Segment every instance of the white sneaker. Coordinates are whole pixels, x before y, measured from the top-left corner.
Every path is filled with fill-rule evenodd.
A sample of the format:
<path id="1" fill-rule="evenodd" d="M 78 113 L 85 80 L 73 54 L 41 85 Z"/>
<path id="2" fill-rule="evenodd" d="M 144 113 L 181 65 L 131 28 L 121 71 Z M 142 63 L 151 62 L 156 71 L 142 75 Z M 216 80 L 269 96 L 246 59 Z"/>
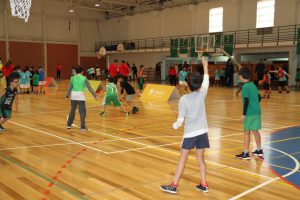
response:
<path id="1" fill-rule="evenodd" d="M 70 129 L 71 129 L 71 126 L 68 126 L 65 128 Z"/>

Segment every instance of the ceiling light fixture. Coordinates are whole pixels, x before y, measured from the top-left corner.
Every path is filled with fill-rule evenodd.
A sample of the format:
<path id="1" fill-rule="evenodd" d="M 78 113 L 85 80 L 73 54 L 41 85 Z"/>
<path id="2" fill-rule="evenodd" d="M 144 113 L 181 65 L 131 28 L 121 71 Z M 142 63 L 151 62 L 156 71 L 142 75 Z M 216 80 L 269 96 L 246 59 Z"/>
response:
<path id="1" fill-rule="evenodd" d="M 94 6 L 96 7 L 100 7 L 100 4 L 99 3 L 95 3 Z"/>

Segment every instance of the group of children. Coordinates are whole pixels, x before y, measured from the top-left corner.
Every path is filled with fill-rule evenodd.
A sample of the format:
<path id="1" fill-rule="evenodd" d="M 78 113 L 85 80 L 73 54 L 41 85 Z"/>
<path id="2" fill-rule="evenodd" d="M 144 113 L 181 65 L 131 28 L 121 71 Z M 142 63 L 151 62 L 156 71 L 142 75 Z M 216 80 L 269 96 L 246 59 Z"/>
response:
<path id="1" fill-rule="evenodd" d="M 206 97 L 208 92 L 209 82 L 208 63 L 204 56 L 202 58 L 202 62 L 204 70 L 204 76 L 197 72 L 189 73 L 186 78 L 188 87 L 191 92 L 188 94 L 182 96 L 179 101 L 179 111 L 177 121 L 173 124 L 173 128 L 178 129 L 185 122 L 183 137 L 179 159 L 176 171 L 171 184 L 167 185 L 161 185 L 160 188 L 162 191 L 174 194 L 178 193 L 178 186 L 180 178 L 184 170 L 185 163 L 189 154 L 190 150 L 196 148 L 196 155 L 199 165 L 201 175 L 200 182 L 195 188 L 204 192 L 208 192 L 209 188 L 206 179 L 206 169 L 204 157 L 204 153 L 205 149 L 210 147 L 208 137 L 208 128 L 205 104 Z M 258 156 L 263 156 L 264 154 L 261 145 L 261 137 L 259 131 L 261 128 L 261 117 L 260 100 L 261 98 L 258 90 L 254 83 L 250 79 L 251 75 L 250 70 L 246 67 L 239 66 L 239 78 L 242 84 L 243 110 L 241 119 L 244 124 L 244 149 L 242 153 L 236 155 L 236 158 L 247 160 L 250 159 L 249 149 L 250 139 L 250 133 L 254 134 L 257 147 L 251 155 Z"/>
<path id="2" fill-rule="evenodd" d="M 205 149 L 210 147 L 208 136 L 208 127 L 205 103 L 209 86 L 208 62 L 205 57 L 201 57 L 204 70 L 204 76 L 197 72 L 187 73 L 182 72 L 180 81 L 184 82 L 190 91 L 190 93 L 183 95 L 179 101 L 179 110 L 177 120 L 173 125 L 173 129 L 177 129 L 185 123 L 183 138 L 178 164 L 172 183 L 168 185 L 161 185 L 160 188 L 163 191 L 175 194 L 178 192 L 179 181 L 184 169 L 185 164 L 189 154 L 190 150 L 196 148 L 196 154 L 200 169 L 201 175 L 200 182 L 195 188 L 204 192 L 208 192 L 209 188 L 206 178 L 206 169 L 204 155 Z M 250 133 L 254 134 L 257 147 L 251 155 L 258 156 L 264 155 L 261 145 L 261 137 L 259 131 L 261 128 L 261 122 L 260 95 L 258 90 L 254 83 L 250 81 L 251 75 L 250 70 L 246 67 L 239 66 L 239 78 L 242 84 L 243 111 L 241 119 L 244 124 L 244 150 L 235 157 L 246 160 L 250 159 L 249 149 L 250 139 Z M 99 96 L 93 90 L 86 77 L 83 75 L 83 68 L 79 66 L 75 68 L 76 75 L 71 77 L 70 84 L 67 92 L 66 99 L 71 98 L 71 110 L 68 117 L 67 124 L 67 129 L 71 128 L 75 116 L 75 112 L 78 106 L 80 115 L 81 125 L 81 131 L 83 132 L 87 130 L 85 123 L 86 111 L 85 102 L 86 98 L 84 92 L 86 87 L 97 101 Z M 119 77 L 118 81 L 120 86 L 119 89 L 114 82 L 114 77 L 109 77 L 105 89 L 101 92 L 106 93 L 102 101 L 103 109 L 100 116 L 105 116 L 106 112 L 105 109 L 107 105 L 113 105 L 121 108 L 127 117 L 126 108 L 122 105 L 121 100 L 130 104 L 133 113 L 137 112 L 138 108 L 131 101 L 135 92 L 134 88 L 130 85 L 124 77 Z M 13 72 L 9 79 L 10 85 L 0 93 L 1 98 L 0 101 L 0 131 L 5 130 L 2 125 L 11 115 L 12 104 L 18 92 L 19 78 L 18 72 Z M 268 73 L 265 73 L 267 83 L 268 81 L 267 76 L 269 77 Z M 279 69 L 277 73 L 284 73 Z M 119 90 L 121 95 L 117 94 Z"/>
<path id="3" fill-rule="evenodd" d="M 17 65 L 13 69 L 13 73 L 15 73 L 18 75 L 19 79 L 18 93 L 21 94 L 28 94 L 32 93 L 33 94 L 37 94 L 39 93 L 44 94 L 45 92 L 44 88 L 45 76 L 43 67 L 41 66 L 36 70 L 34 70 L 34 67 L 24 67 L 22 70 L 21 67 Z"/>
<path id="4" fill-rule="evenodd" d="M 83 74 L 83 67 L 79 66 L 75 68 L 76 72 L 76 75 L 71 77 L 70 83 L 67 91 L 66 100 L 71 99 L 71 110 L 68 116 L 67 125 L 67 129 L 70 129 L 73 123 L 75 116 L 75 112 L 78 106 L 79 111 L 80 115 L 81 127 L 80 125 L 81 132 L 85 132 L 87 129 L 85 125 L 86 109 L 85 103 L 86 99 L 85 94 L 85 88 L 88 88 L 89 92 L 94 96 L 96 100 L 98 100 L 98 96 L 92 88 L 87 78 Z M 100 93 L 105 94 L 102 102 L 103 110 L 100 114 L 103 118 L 106 114 L 106 106 L 111 105 L 115 106 L 120 108 L 126 117 L 127 117 L 129 113 L 124 105 L 129 105 L 132 109 L 133 114 L 137 113 L 139 110 L 132 102 L 133 97 L 135 93 L 134 88 L 127 81 L 124 77 L 120 76 L 118 79 L 118 84 L 114 84 L 114 78 L 110 76 L 107 80 L 106 87 L 97 87 L 101 89 Z M 119 88 L 116 86 L 119 85 Z"/>

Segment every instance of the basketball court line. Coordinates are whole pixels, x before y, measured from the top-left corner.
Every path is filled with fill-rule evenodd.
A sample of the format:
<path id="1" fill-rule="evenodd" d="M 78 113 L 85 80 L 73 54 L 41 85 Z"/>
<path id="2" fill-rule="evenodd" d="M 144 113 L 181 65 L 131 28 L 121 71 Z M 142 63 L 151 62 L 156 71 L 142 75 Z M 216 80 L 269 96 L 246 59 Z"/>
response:
<path id="1" fill-rule="evenodd" d="M 279 165 L 272 164 L 268 164 L 268 165 L 279 168 L 291 171 L 294 169 L 288 167 L 284 167 Z M 300 173 L 300 170 L 296 171 L 299 173 Z M 290 155 L 296 155 L 294 153 Z M 287 155 L 283 155 L 284 157 Z"/>
<path id="2" fill-rule="evenodd" d="M 252 188 L 243 192 L 238 195 L 231 198 L 228 200 L 235 200 L 240 198 L 261 188 L 275 181 L 280 180 L 280 177 L 275 177 L 277 178 L 273 178 L 267 181 Z M 300 166 L 300 164 L 298 160 L 289 154 L 280 150 L 270 147 L 266 146 L 262 146 L 265 148 L 269 148 L 270 149 L 281 153 L 284 154 L 292 159 L 295 163 L 295 168 L 290 172 L 282 176 L 284 178 L 289 176 L 295 173 L 299 170 Z"/>
<path id="3" fill-rule="evenodd" d="M 33 128 L 11 121 L 8 121 L 8 122 L 25 128 L 36 131 L 37 132 L 41 133 L 45 135 L 51 136 L 65 141 L 76 144 L 80 146 L 82 146 L 86 148 L 94 150 L 105 154 L 110 154 L 107 152 L 102 150 L 86 145 L 80 143 L 63 137 L 55 135 L 56 134 L 52 134 L 48 132 Z"/>
<path id="4" fill-rule="evenodd" d="M 245 174 L 249 174 L 249 175 L 262 177 L 273 180 L 272 178 L 267 176 L 251 172 L 243 170 L 225 165 L 209 161 L 206 162 L 208 163 L 223 167 L 225 167 L 234 171 L 237 171 Z M 103 134 L 110 137 L 117 138 L 124 141 L 124 140 L 131 143 L 134 143 L 149 147 L 151 145 L 149 145 L 142 143 L 133 141 L 123 138 L 116 136 L 115 136 L 98 131 L 89 130 L 91 131 Z M 15 122 L 11 122 L 11 123 L 33 130 L 44 133 L 44 134 L 49 135 L 49 133 L 48 133 L 44 131 L 40 131 L 40 130 L 25 126 L 21 124 L 19 124 Z M 159 148 L 155 148 L 155 149 L 169 153 L 174 155 L 174 154 L 178 156 L 178 152 L 176 152 L 165 149 L 158 147 Z M 102 152 L 101 150 L 89 147 L 88 145 L 87 148 Z M 50 134 L 52 136 L 62 139 L 62 137 L 53 135 L 54 134 Z M 63 140 L 67 140 L 69 139 L 63 138 Z M 73 143 L 75 141 L 69 140 Z M 197 159 L 192 157 L 191 157 L 193 159 Z M 106 154 L 109 154 L 107 151 Z M 75 143 L 79 144 L 76 142 L 75 142 Z M 85 146 L 87 145 L 82 145 Z"/>
<path id="5" fill-rule="evenodd" d="M 25 149 L 36 148 L 50 147 L 59 146 L 64 146 L 71 145 L 75 144 L 70 142 L 68 143 L 63 143 L 39 145 L 25 146 L 12 147 L 4 148 L 0 149 L 0 151 L 11 150 Z M 160 136 L 150 136 L 134 137 L 128 138 L 126 139 L 134 140 L 143 139 L 162 138 L 179 138 L 183 137 L 180 135 L 176 136 L 172 135 L 174 136 L 167 135 L 165 136 L 158 135 Z M 124 139 L 115 139 L 113 140 L 102 140 L 99 142 L 99 140 L 89 141 L 82 141 L 84 142 L 76 141 L 77 142 L 83 144 L 87 144 L 97 142 L 102 143 L 105 142 L 116 142 Z M 217 139 L 225 137 L 231 137 L 229 136 L 239 135 L 243 133 L 236 133 L 238 134 L 233 134 L 217 137 L 213 137 L 209 139 L 212 139 L 217 138 Z M 182 142 L 179 142 L 175 144 L 178 144 Z M 230 140 L 228 139 L 223 139 L 226 140 Z M 171 144 L 167 144 L 165 145 L 169 145 Z M 239 142 L 241 142 L 240 140 Z M 112 153 L 114 153 L 113 151 Z"/>
<path id="6" fill-rule="evenodd" d="M 226 167 L 226 169 L 230 169 L 234 171 L 241 172 L 241 173 L 250 175 L 254 176 L 258 177 L 257 176 L 269 179 L 273 179 L 272 178 L 267 176 L 244 170 L 233 167 L 230 167 L 230 166 L 217 163 L 210 161 L 206 161 L 206 162 L 217 166 Z M 141 145 L 148 147 L 152 147 L 151 146 L 140 142 L 137 142 L 123 138 L 122 138 L 118 136 L 111 135 L 100 131 L 96 131 L 91 129 L 88 130 L 97 133 L 99 133 L 106 136 L 114 138 L 118 138 L 118 139 L 126 141 L 130 143 L 133 143 Z M 158 150 L 174 155 L 179 156 L 179 152 L 175 152 L 170 150 L 164 149 L 160 147 L 156 147 L 158 148 L 153 148 L 153 150 Z M 194 160 L 197 158 L 189 156 L 189 157 Z M 77 124 L 76 126 L 78 127 Z"/>
<path id="7" fill-rule="evenodd" d="M 236 121 L 241 121 L 240 119 L 234 118 L 230 118 L 218 116 L 211 115 L 207 115 L 207 117 L 212 117 L 222 119 L 224 119 Z M 150 107 L 147 107 L 147 108 L 155 110 L 159 110 L 167 112 L 171 112 L 178 113 L 178 111 L 169 110 L 163 109 L 154 108 Z M 262 124 L 265 124 L 279 126 L 285 126 L 287 125 L 275 124 L 270 123 L 262 122 Z M 289 125 L 289 127 L 292 126 L 294 125 Z"/>
<path id="8" fill-rule="evenodd" d="M 12 114 L 15 116 L 26 115 L 43 114 L 50 114 L 54 113 L 65 112 L 67 113 L 71 110 L 67 109 L 69 110 L 59 110 L 55 111 L 43 112 L 39 112 L 25 113 L 16 113 Z M 88 109 L 89 108 L 93 108 L 98 106 L 98 105 L 96 106 L 89 106 L 85 107 Z M 94 109 L 89 109 L 92 110 L 96 110 Z"/>
<path id="9" fill-rule="evenodd" d="M 18 166 L 24 170 L 29 172 L 46 181 L 55 185 L 59 188 L 68 193 L 75 196 L 79 199 L 84 200 L 88 200 L 80 194 L 75 191 L 59 183 L 44 175 L 36 170 L 32 169 L 29 167 L 9 157 L 7 157 L 4 155 L 0 154 L 0 157 L 5 160 Z"/>

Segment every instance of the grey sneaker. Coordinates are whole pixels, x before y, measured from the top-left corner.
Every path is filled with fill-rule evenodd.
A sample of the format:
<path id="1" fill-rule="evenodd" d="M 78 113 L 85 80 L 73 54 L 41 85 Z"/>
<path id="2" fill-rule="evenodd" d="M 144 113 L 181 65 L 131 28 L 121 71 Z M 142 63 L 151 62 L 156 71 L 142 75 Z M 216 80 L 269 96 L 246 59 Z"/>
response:
<path id="1" fill-rule="evenodd" d="M 88 129 L 87 128 L 83 128 L 79 130 L 81 131 L 80 132 L 84 133 L 88 131 Z"/>

